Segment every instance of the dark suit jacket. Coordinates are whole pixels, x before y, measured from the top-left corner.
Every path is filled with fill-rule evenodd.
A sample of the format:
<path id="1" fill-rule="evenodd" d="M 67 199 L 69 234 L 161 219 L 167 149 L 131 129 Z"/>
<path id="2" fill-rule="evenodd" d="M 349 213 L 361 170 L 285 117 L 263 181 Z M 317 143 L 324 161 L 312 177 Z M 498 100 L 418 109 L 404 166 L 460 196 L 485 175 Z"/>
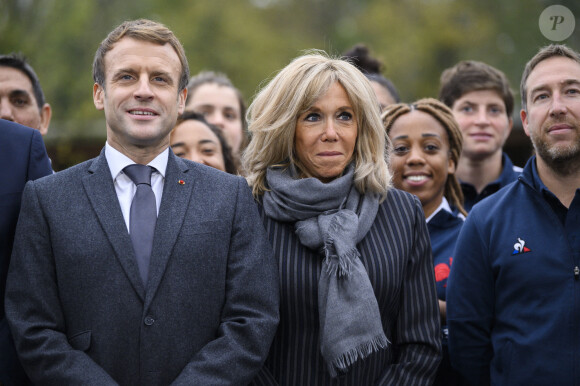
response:
<path id="1" fill-rule="evenodd" d="M 61 385 L 142 385 L 243 384 L 249 382 L 264 361 L 277 327 L 279 298 L 276 264 L 254 201 L 245 180 L 177 157 L 170 151 L 161 203 L 155 233 L 147 288 L 141 281 L 131 242 L 121 211 L 103 150 L 100 156 L 37 182 L 29 183 L 25 190 L 7 285 L 6 312 L 23 365 L 34 383 Z"/>
<path id="2" fill-rule="evenodd" d="M 52 173 L 48 156 L 41 136 L 39 131 L 8 121 L 0 119 L 0 382 L 5 385 L 20 384 L 26 383 L 24 374 L 18 363 L 17 358 L 4 314 L 4 294 L 7 272 L 11 255 L 14 235 L 20 207 L 22 192 L 27 181 L 36 179 Z"/>

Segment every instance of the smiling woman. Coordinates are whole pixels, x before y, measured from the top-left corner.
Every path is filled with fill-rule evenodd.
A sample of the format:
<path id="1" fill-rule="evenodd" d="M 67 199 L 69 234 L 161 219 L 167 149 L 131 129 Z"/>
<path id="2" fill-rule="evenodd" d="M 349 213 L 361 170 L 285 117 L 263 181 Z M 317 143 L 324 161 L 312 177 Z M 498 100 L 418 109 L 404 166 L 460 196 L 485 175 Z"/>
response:
<path id="1" fill-rule="evenodd" d="M 281 296 L 280 325 L 268 358 L 255 384 L 330 384 L 340 375 L 342 385 L 382 384 L 402 379 L 413 385 L 430 385 L 438 360 L 439 345 L 438 318 L 428 234 L 419 201 L 409 194 L 390 187 L 390 176 L 386 159 L 386 136 L 380 120 L 379 105 L 371 85 L 361 72 L 348 62 L 329 58 L 322 53 L 311 53 L 295 59 L 286 67 L 257 95 L 248 112 L 251 141 L 244 154 L 245 169 L 279 263 Z"/>
<path id="2" fill-rule="evenodd" d="M 180 157 L 184 158 L 213 167 L 231 174 L 236 174 L 238 167 L 232 154 L 231 150 L 219 128 L 213 125 L 209 124 L 201 114 L 187 111 L 180 116 L 174 129 L 171 133 L 170 140 L 170 145 L 175 154 Z"/>
<path id="3" fill-rule="evenodd" d="M 420 199 L 425 215 L 432 246 L 435 275 L 442 327 L 443 358 L 434 385 L 463 385 L 460 375 L 450 365 L 447 346 L 446 305 L 446 287 L 453 257 L 455 244 L 465 218 L 466 213 L 462 206 L 463 198 L 461 188 L 455 174 L 462 148 L 462 135 L 450 109 L 441 102 L 428 98 L 409 104 L 401 104 L 391 105 L 383 115 L 384 125 L 393 145 L 393 150 L 390 157 L 394 185 L 398 188 L 414 194 Z"/>

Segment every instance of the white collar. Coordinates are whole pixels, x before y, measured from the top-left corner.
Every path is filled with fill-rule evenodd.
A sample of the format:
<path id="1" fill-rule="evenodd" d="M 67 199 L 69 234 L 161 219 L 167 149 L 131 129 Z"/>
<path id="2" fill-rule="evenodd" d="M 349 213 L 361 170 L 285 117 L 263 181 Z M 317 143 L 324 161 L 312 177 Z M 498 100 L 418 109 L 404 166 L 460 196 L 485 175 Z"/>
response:
<path id="1" fill-rule="evenodd" d="M 106 141 L 105 148 L 105 155 L 113 180 L 115 180 L 121 171 L 127 166 L 136 163 L 128 157 L 111 146 Z M 165 178 L 166 169 L 168 160 L 169 148 L 167 148 L 151 161 L 148 165 L 153 167 L 160 173 L 163 178 Z"/>
<path id="2" fill-rule="evenodd" d="M 449 204 L 446 198 L 444 197 L 443 196 L 442 201 L 435 211 L 426 219 L 426 222 L 429 223 L 429 222 L 439 211 L 444 210 L 445 210 L 450 213 L 453 213 Z"/>

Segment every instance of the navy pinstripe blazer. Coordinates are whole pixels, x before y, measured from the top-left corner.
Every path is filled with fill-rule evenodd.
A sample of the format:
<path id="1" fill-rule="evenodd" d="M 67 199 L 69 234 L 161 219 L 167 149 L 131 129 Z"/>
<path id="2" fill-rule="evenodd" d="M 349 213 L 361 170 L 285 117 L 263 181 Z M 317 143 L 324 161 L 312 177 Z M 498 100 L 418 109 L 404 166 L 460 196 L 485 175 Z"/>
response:
<path id="1" fill-rule="evenodd" d="M 302 246 L 294 232 L 294 224 L 282 223 L 267 217 L 262 210 L 262 218 L 279 263 L 281 294 L 280 324 L 265 366 L 253 382 L 257 384 L 304 385 L 431 385 L 440 359 L 440 344 L 439 313 L 435 285 L 430 241 L 421 204 L 415 196 L 392 188 L 381 205 L 373 226 L 358 246 L 362 261 L 369 275 L 380 309 L 384 331 L 391 344 L 388 348 L 356 363 L 349 372 L 333 380 L 328 372 L 319 348 L 319 329 L 317 291 L 323 255 Z"/>

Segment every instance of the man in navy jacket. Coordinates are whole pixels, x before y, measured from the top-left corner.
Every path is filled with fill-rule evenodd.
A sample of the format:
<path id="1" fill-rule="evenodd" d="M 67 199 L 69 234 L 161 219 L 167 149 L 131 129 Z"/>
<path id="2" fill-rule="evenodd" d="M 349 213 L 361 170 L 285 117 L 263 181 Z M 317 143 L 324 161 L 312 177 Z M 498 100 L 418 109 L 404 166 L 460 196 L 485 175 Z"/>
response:
<path id="1" fill-rule="evenodd" d="M 521 385 L 580 385 L 580 261 L 580 54 L 563 45 L 551 45 L 541 49 L 526 65 L 521 82 L 522 109 L 521 117 L 526 133 L 531 139 L 537 154 L 528 161 L 518 180 L 474 207 L 467 219 L 458 239 L 447 290 L 449 345 L 452 364 L 473 384 Z"/>
<path id="2" fill-rule="evenodd" d="M 6 281 L 6 276 L 12 249 L 15 229 L 20 207 L 22 192 L 27 181 L 36 179 L 52 173 L 46 150 L 39 131 L 6 120 L 0 119 L 0 384 L 9 385 L 15 384 L 20 385 L 26 383 L 26 378 L 19 364 L 9 331 L 4 312 L 4 293 Z"/>

